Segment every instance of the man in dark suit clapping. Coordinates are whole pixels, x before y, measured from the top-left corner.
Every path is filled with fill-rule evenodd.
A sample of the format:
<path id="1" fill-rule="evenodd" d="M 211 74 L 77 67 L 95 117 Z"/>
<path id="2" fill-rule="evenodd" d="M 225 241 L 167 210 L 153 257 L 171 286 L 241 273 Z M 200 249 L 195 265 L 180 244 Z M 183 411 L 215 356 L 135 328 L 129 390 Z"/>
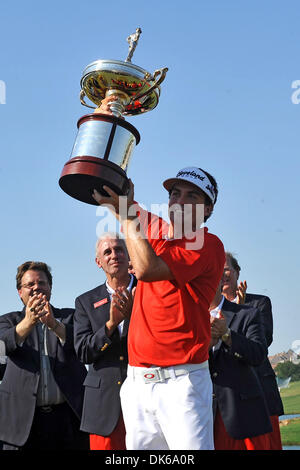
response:
<path id="1" fill-rule="evenodd" d="M 127 346 L 127 335 L 136 281 L 133 275 L 129 273 L 129 261 L 125 242 L 116 234 L 103 234 L 98 241 L 96 247 L 96 262 L 99 268 L 103 269 L 106 276 L 105 283 L 79 296 L 75 301 L 74 338 L 76 351 L 81 361 L 89 366 L 88 374 L 84 383 L 85 387 L 85 394 L 81 427 L 83 431 L 90 433 L 90 450 L 125 450 L 125 429 L 122 414 L 119 394 L 121 386 L 126 377 L 128 361 Z"/>
<path id="2" fill-rule="evenodd" d="M 266 352 L 266 347 L 262 325 L 260 321 L 259 310 L 230 302 L 221 294 L 221 282 L 210 308 L 211 320 L 212 345 L 209 362 L 211 375 L 213 383 L 214 427 L 214 444 L 216 450 L 270 450 L 269 433 L 272 429 L 263 391 L 254 369 L 263 362 Z"/>
<path id="3" fill-rule="evenodd" d="M 273 339 L 273 324 L 272 307 L 270 298 L 266 296 L 257 294 L 246 293 L 247 285 L 246 281 L 238 283 L 240 271 L 240 267 L 236 258 L 230 252 L 226 252 L 226 261 L 224 269 L 222 289 L 223 295 L 229 300 L 240 304 L 244 304 L 258 309 L 260 313 L 260 319 L 262 323 L 267 347 L 271 346 Z M 267 404 L 272 425 L 272 432 L 270 436 L 271 450 L 282 450 L 282 445 L 279 424 L 279 416 L 284 414 L 283 405 L 278 388 L 274 371 L 266 354 L 265 358 L 261 365 L 255 368 L 257 374 L 263 388 Z"/>
<path id="4" fill-rule="evenodd" d="M 88 449 L 88 436 L 79 431 L 84 388 L 83 383 L 86 373 L 84 365 L 77 359 L 73 344 L 73 319 L 74 309 L 69 308 L 57 309 L 50 304 L 52 285 L 52 277 L 49 266 L 42 262 L 28 261 L 19 266 L 16 277 L 18 293 L 24 305 L 23 310 L 0 315 L 0 338 L 5 344 L 7 359 L 7 366 L 0 387 L 0 440 L 4 441 L 3 450 L 38 450 Z"/>

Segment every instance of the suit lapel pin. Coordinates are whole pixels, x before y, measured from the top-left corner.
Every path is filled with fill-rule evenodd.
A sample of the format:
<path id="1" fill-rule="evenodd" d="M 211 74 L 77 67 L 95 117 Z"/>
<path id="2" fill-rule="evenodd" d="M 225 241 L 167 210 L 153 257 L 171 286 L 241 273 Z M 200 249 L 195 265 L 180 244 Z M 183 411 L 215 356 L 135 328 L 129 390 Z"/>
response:
<path id="1" fill-rule="evenodd" d="M 107 303 L 109 301 L 107 300 L 109 299 L 105 298 L 99 301 L 94 303 L 94 307 L 95 309 L 102 305 Z"/>

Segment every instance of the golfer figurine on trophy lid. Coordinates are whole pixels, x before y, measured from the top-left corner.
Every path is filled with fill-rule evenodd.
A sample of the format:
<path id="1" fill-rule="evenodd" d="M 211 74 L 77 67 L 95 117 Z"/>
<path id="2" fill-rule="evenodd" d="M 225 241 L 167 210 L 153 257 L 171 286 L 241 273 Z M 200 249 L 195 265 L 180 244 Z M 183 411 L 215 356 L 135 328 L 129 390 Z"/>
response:
<path id="1" fill-rule="evenodd" d="M 133 149 L 140 142 L 140 135 L 137 129 L 125 120 L 123 116 L 133 116 L 150 111 L 157 106 L 160 94 L 160 86 L 166 75 L 168 68 L 158 69 L 152 74 L 140 67 L 130 63 L 141 33 L 141 29 L 137 27 L 136 32 L 127 38 L 129 45 L 129 52 L 126 61 L 110 60 L 97 60 L 86 67 L 81 78 L 81 85 L 80 100 L 83 105 L 94 109 L 98 108 L 104 98 L 113 95 L 118 98 L 110 104 L 110 108 L 113 115 L 102 114 L 98 112 L 82 116 L 77 123 L 78 131 L 71 155 L 70 160 L 65 164 L 60 177 L 59 185 L 67 194 L 76 199 L 89 204 L 98 205 L 92 196 L 94 188 L 103 195 L 108 195 L 102 188 L 106 185 L 120 195 L 126 195 L 129 188 L 129 181 L 126 173 Z M 86 97 L 97 106 L 91 106 L 84 101 Z"/>

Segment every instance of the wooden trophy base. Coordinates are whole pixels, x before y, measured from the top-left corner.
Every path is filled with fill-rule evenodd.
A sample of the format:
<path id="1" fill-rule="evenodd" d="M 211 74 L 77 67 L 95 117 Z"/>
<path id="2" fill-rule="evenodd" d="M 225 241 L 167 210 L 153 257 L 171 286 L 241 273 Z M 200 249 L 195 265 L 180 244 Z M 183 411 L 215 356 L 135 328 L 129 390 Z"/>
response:
<path id="1" fill-rule="evenodd" d="M 64 166 L 59 182 L 60 187 L 70 196 L 80 201 L 93 205 L 99 205 L 92 196 L 94 189 L 104 196 L 108 195 L 103 188 L 105 185 L 109 187 L 119 195 L 126 195 L 129 188 L 129 181 L 125 172 L 116 164 L 100 158 L 88 156 L 81 156 L 70 159 Z"/>

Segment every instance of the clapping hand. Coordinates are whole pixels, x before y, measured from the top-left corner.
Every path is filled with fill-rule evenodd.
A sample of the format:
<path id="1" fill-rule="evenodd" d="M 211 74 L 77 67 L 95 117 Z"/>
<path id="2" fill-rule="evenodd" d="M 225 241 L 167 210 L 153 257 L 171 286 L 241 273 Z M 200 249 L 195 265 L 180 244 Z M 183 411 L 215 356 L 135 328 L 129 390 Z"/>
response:
<path id="1" fill-rule="evenodd" d="M 135 286 L 130 293 L 126 288 L 117 288 L 112 296 L 110 308 L 110 318 L 106 324 L 107 331 L 109 335 L 112 334 L 116 327 L 126 318 L 130 319 L 132 309 L 135 292 Z"/>
<path id="2" fill-rule="evenodd" d="M 244 304 L 245 302 L 247 286 L 247 282 L 245 280 L 244 282 L 240 282 L 240 284 L 239 284 L 236 292 L 237 296 L 237 304 Z"/>

